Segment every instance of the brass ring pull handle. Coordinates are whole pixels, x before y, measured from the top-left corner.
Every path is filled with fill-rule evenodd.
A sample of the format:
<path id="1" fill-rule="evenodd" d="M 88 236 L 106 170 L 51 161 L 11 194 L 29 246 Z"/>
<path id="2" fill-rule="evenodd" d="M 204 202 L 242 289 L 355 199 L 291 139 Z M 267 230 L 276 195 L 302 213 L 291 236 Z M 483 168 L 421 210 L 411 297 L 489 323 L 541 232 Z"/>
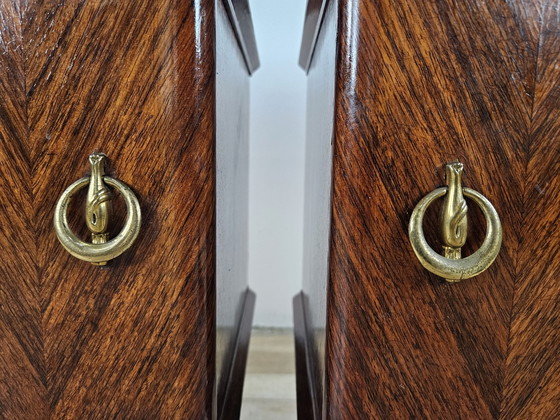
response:
<path id="1" fill-rule="evenodd" d="M 70 254 L 79 259 L 98 265 L 104 265 L 109 261 L 119 256 L 131 246 L 138 236 L 141 224 L 141 212 L 139 202 L 130 188 L 121 181 L 104 175 L 104 162 L 105 158 L 104 154 L 93 153 L 89 158 L 92 168 L 91 177 L 84 177 L 71 184 L 63 193 L 57 203 L 54 215 L 54 228 L 59 241 Z M 74 234 L 69 225 L 67 216 L 68 206 L 73 195 L 89 184 L 85 213 L 87 225 L 92 234 L 92 243 L 88 243 L 81 240 Z M 118 190 L 126 203 L 127 215 L 123 229 L 117 236 L 109 240 L 107 231 L 112 211 L 112 195 L 106 184 Z"/>
<path id="2" fill-rule="evenodd" d="M 410 242 L 415 253 L 420 262 L 426 269 L 450 282 L 456 282 L 473 277 L 483 272 L 493 263 L 499 252 L 502 240 L 502 231 L 500 219 L 494 207 L 483 195 L 476 191 L 468 188 L 462 188 L 461 184 L 462 164 L 457 161 L 446 166 L 447 187 L 438 188 L 422 198 L 413 211 L 411 217 L 408 230 Z M 461 248 L 465 243 L 467 235 L 467 207 L 463 195 L 473 200 L 481 209 L 485 217 L 487 228 L 485 238 L 480 248 L 470 256 L 461 259 Z M 424 215 L 427 209 L 436 199 L 445 196 L 441 217 L 442 233 L 444 243 L 443 250 L 443 255 L 436 253 L 429 245 L 425 239 L 422 226 Z"/>

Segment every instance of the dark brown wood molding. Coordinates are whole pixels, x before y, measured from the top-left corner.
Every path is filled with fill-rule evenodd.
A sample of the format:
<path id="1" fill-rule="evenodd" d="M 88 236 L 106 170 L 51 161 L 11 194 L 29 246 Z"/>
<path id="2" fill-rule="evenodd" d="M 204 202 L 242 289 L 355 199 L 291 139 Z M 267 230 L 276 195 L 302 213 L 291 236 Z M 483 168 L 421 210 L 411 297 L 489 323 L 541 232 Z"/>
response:
<path id="1" fill-rule="evenodd" d="M 223 0 L 229 17 L 249 72 L 251 74 L 255 72 L 260 64 L 250 9 L 248 0 Z"/>
<path id="2" fill-rule="evenodd" d="M 297 409 L 298 419 L 304 420 L 317 419 L 320 417 L 316 394 L 316 388 L 313 382 L 314 375 L 311 374 L 311 356 L 310 351 L 311 347 L 309 341 L 308 328 L 305 313 L 305 296 L 302 291 L 293 298 L 294 333 L 296 364 L 296 377 Z"/>
<path id="3" fill-rule="evenodd" d="M 231 367 L 223 401 L 219 410 L 218 418 L 221 420 L 232 420 L 239 419 L 241 407 L 243 387 L 252 325 L 256 296 L 254 292 L 247 288 L 245 296 L 237 337 L 232 357 L 233 361 Z"/>
<path id="4" fill-rule="evenodd" d="M 300 51 L 299 64 L 306 72 L 309 70 L 318 36 L 321 26 L 328 1 L 329 0 L 308 0 L 304 25 L 302 42 Z"/>

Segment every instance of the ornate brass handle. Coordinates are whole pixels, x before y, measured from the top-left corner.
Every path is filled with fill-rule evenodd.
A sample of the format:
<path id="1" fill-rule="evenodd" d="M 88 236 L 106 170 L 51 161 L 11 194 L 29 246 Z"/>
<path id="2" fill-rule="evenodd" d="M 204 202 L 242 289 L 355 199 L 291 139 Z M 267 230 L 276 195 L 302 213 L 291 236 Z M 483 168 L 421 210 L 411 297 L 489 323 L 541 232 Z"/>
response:
<path id="1" fill-rule="evenodd" d="M 71 184 L 63 193 L 57 203 L 54 215 L 54 227 L 57 237 L 64 248 L 75 257 L 96 265 L 103 265 L 120 255 L 132 245 L 139 234 L 141 222 L 141 212 L 138 200 L 130 188 L 121 181 L 104 175 L 105 154 L 94 153 L 88 157 L 92 168 L 91 177 L 84 177 Z M 89 184 L 85 213 L 87 225 L 92 234 L 92 243 L 81 241 L 70 229 L 67 217 L 68 206 L 73 195 Z M 107 231 L 112 211 L 112 195 L 107 185 L 111 186 L 119 191 L 125 201 L 127 209 L 127 217 L 122 231 L 114 238 L 109 240 Z"/>
<path id="2" fill-rule="evenodd" d="M 499 216 L 490 202 L 479 192 L 461 186 L 461 177 L 463 166 L 459 161 L 446 165 L 446 171 L 447 187 L 438 188 L 422 198 L 413 211 L 409 224 L 409 238 L 413 249 L 420 262 L 426 269 L 450 282 L 456 282 L 473 277 L 483 272 L 492 264 L 499 252 L 502 240 L 502 230 Z M 473 254 L 465 258 L 461 258 L 461 248 L 467 239 L 467 206 L 463 196 L 470 198 L 481 208 L 486 220 L 487 229 L 485 238 L 480 248 Z M 441 215 L 442 234 L 444 243 L 443 250 L 443 256 L 435 252 L 429 245 L 424 236 L 422 224 L 425 212 L 435 199 L 446 196 Z"/>

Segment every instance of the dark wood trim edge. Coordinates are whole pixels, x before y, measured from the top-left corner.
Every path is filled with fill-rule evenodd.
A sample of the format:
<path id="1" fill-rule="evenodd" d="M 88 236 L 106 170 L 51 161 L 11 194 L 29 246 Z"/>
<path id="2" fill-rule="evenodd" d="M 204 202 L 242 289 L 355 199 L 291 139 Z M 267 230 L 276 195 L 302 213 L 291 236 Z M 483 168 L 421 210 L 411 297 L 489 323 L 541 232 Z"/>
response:
<path id="1" fill-rule="evenodd" d="M 294 334 L 295 343 L 296 375 L 297 409 L 298 420 L 319 419 L 319 409 L 316 396 L 317 388 L 314 382 L 315 377 L 312 373 L 311 350 L 309 338 L 309 330 L 306 319 L 305 296 L 302 291 L 293 298 Z"/>
<path id="2" fill-rule="evenodd" d="M 248 0 L 223 0 L 225 7 L 244 58 L 249 74 L 254 73 L 260 65 L 254 29 Z"/>
<path id="3" fill-rule="evenodd" d="M 329 0 L 308 0 L 305 19 L 304 23 L 304 27 L 299 59 L 299 65 L 307 72 L 309 71 L 315 48 L 322 24 L 327 5 Z"/>
<path id="4" fill-rule="evenodd" d="M 256 297 L 255 293 L 248 288 L 245 293 L 242 312 L 232 357 L 233 361 L 228 376 L 227 384 L 221 409 L 218 415 L 218 419 L 223 420 L 237 420 L 240 416 L 243 388 L 251 333 Z"/>

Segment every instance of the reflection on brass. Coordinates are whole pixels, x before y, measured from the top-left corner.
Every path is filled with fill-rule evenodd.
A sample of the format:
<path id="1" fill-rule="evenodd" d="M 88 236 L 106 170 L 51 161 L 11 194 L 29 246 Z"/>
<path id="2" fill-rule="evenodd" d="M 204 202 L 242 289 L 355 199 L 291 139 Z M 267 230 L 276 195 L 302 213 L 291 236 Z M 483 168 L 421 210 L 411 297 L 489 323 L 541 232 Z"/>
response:
<path id="1" fill-rule="evenodd" d="M 89 158 L 92 170 L 91 177 L 81 178 L 67 188 L 57 202 L 54 217 L 54 226 L 56 234 L 60 242 L 69 253 L 78 258 L 96 265 L 103 265 L 120 255 L 132 245 L 139 234 L 141 222 L 141 213 L 138 201 L 131 189 L 121 181 L 104 175 L 104 169 L 105 155 L 94 153 Z M 86 223 L 91 232 L 92 238 L 92 243 L 81 241 L 70 229 L 67 217 L 68 206 L 73 195 L 86 186 L 89 185 L 85 209 Z M 115 188 L 122 196 L 127 206 L 127 217 L 122 231 L 114 238 L 110 240 L 108 230 L 112 213 L 112 195 L 108 186 Z"/>
<path id="2" fill-rule="evenodd" d="M 106 156 L 100 153 L 94 153 L 89 156 L 89 161 L 91 165 L 91 175 L 88 190 L 85 208 L 85 215 L 87 226 L 91 232 L 93 244 L 99 244 L 106 243 L 109 236 L 107 232 L 112 212 L 112 195 L 109 189 L 105 184 L 103 180 L 104 172 L 104 167 Z"/>
<path id="3" fill-rule="evenodd" d="M 441 226 L 442 238 L 444 245 L 443 249 L 445 258 L 456 259 L 461 259 L 461 247 L 463 247 L 467 238 L 467 205 L 463 196 L 463 192 L 461 184 L 461 177 L 463 170 L 463 165 L 458 162 L 447 164 L 445 170 L 448 189 L 447 193 L 444 198 L 444 202 L 441 213 Z"/>
<path id="4" fill-rule="evenodd" d="M 500 250 L 502 238 L 502 231 L 499 216 L 490 202 L 478 192 L 461 186 L 461 177 L 463 165 L 457 161 L 446 166 L 447 187 L 438 188 L 427 195 L 419 202 L 413 211 L 409 224 L 409 238 L 416 256 L 426 269 L 450 282 L 457 282 L 480 274 L 492 264 Z M 486 219 L 487 231 L 483 244 L 475 253 L 465 258 L 461 258 L 461 248 L 465 243 L 467 236 L 467 207 L 464 196 L 474 201 L 481 209 Z M 428 244 L 424 236 L 422 225 L 424 214 L 433 201 L 444 196 L 444 203 L 441 216 L 441 224 L 442 238 L 444 243 L 443 256 L 435 252 Z"/>

